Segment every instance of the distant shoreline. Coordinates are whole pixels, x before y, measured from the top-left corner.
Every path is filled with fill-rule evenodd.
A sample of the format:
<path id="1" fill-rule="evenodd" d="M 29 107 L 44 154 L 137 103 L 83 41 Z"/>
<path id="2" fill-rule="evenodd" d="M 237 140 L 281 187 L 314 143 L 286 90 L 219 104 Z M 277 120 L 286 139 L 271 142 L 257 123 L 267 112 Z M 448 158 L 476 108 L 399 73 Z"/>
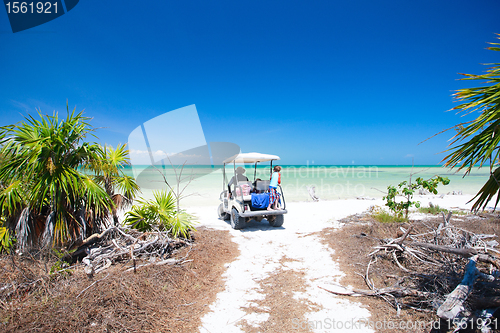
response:
<path id="1" fill-rule="evenodd" d="M 346 168 L 357 167 L 370 168 L 371 167 L 384 168 L 441 168 L 453 170 L 454 169 L 458 169 L 457 167 L 451 168 L 446 167 L 442 165 L 378 165 L 375 164 L 371 165 L 364 164 L 362 165 L 350 164 L 352 165 L 320 164 L 284 164 L 274 163 L 275 165 L 278 164 L 283 167 L 308 167 L 312 168 L 317 167 L 329 167 Z M 186 167 L 205 168 L 222 168 L 223 165 L 196 165 L 186 165 Z M 148 164 L 142 164 L 140 165 L 134 165 L 133 167 L 140 168 L 146 168 L 152 166 Z M 474 169 L 489 168 L 489 165 L 484 165 L 481 167 L 475 165 Z M 269 165 L 257 165 L 257 168 L 269 168 Z M 124 168 L 131 168 L 133 166 L 128 166 Z M 253 166 L 253 164 L 244 164 L 246 165 Z M 227 164 L 226 167 L 229 168 L 230 164 Z M 163 167 L 170 167 L 168 164 Z M 160 164 L 155 166 L 160 167 Z"/>

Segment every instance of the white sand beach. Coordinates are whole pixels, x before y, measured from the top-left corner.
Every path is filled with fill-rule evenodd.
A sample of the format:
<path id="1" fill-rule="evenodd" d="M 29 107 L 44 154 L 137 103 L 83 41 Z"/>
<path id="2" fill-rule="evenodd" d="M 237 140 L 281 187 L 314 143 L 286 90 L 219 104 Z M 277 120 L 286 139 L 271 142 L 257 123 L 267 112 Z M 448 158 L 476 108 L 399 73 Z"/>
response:
<path id="1" fill-rule="evenodd" d="M 343 325 L 353 321 L 368 319 L 373 320 L 368 309 L 361 307 L 359 303 L 339 298 L 317 287 L 333 288 L 343 275 L 336 262 L 331 258 L 332 250 L 320 242 L 316 233 L 328 227 L 341 228 L 340 219 L 350 215 L 363 212 L 373 205 L 384 206 L 382 199 L 368 200 L 347 199 L 341 200 L 310 202 L 292 202 L 287 204 L 288 213 L 285 217 L 285 222 L 282 227 L 276 228 L 270 227 L 266 221 L 260 222 L 250 221 L 244 230 L 233 230 L 228 222 L 217 219 L 216 206 L 190 207 L 187 211 L 194 214 L 198 217 L 201 226 L 223 230 L 229 230 L 240 251 L 240 255 L 234 262 L 227 264 L 228 269 L 225 275 L 225 290 L 218 294 L 217 301 L 210 305 L 210 311 L 203 317 L 200 332 L 244 332 L 241 328 L 242 323 L 258 328 L 269 316 L 269 311 L 279 311 L 280 309 L 263 309 L 257 312 L 246 312 L 244 308 L 255 307 L 257 301 L 266 297 L 259 286 L 260 282 L 278 269 L 304 272 L 305 292 L 295 293 L 294 298 L 313 305 L 303 318 L 296 318 L 291 326 L 302 332 L 310 322 L 315 324 L 308 327 L 315 332 L 324 332 L 328 324 L 334 321 Z M 435 196 L 417 196 L 413 199 L 419 200 L 425 207 L 430 202 L 441 207 L 451 209 L 470 209 L 471 205 L 466 203 L 473 197 L 470 195 L 447 195 L 442 198 Z M 360 332 L 371 332 L 370 328 L 361 326 L 349 331 Z M 420 214 L 414 213 L 413 217 L 418 219 Z"/>

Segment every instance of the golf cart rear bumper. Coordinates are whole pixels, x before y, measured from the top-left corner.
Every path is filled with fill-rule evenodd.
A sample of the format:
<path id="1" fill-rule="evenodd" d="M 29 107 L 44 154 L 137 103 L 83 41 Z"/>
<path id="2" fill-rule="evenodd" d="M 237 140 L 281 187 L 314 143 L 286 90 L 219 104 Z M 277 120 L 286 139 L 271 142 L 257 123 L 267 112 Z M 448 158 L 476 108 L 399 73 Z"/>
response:
<path id="1" fill-rule="evenodd" d="M 270 210 L 254 211 L 250 211 L 242 213 L 239 213 L 239 216 L 242 217 L 248 217 L 263 216 L 278 215 L 282 215 L 287 213 L 287 210 L 285 209 L 283 210 L 276 210 L 268 211 Z"/>

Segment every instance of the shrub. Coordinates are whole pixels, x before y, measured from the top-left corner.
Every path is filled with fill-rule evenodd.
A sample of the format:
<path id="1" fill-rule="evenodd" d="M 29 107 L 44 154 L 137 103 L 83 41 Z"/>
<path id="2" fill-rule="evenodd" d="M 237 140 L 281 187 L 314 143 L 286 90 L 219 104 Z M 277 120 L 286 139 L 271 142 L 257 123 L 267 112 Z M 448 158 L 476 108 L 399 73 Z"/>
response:
<path id="1" fill-rule="evenodd" d="M 133 206 L 131 210 L 127 213 L 124 223 L 133 228 L 143 232 L 154 230 L 167 231 L 174 237 L 181 236 L 185 238 L 189 238 L 189 231 L 194 230 L 195 218 L 183 210 L 176 208 L 176 200 L 171 191 L 153 191 L 154 198 L 150 200 L 138 199 L 139 204 Z"/>
<path id="2" fill-rule="evenodd" d="M 409 208 L 413 206 L 420 208 L 420 202 L 416 201 L 412 201 L 414 192 L 421 188 L 428 190 L 430 193 L 437 194 L 437 186 L 441 183 L 444 185 L 448 185 L 450 181 L 447 177 L 441 177 L 437 175 L 427 180 L 420 177 L 415 180 L 413 184 L 410 177 L 410 182 L 404 181 L 397 185 L 397 187 L 390 185 L 388 188 L 388 194 L 382 198 L 387 201 L 385 205 L 396 215 L 399 217 L 403 217 L 403 212 L 405 219 L 408 219 Z M 396 201 L 396 196 L 402 196 L 406 198 L 406 201 Z"/>

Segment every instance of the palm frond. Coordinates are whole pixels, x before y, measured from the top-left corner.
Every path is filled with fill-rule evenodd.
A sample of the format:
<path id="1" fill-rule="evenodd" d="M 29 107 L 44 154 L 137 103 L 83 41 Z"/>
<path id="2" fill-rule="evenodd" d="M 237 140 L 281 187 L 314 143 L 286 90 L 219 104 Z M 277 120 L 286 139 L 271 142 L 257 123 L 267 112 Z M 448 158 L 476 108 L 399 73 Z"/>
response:
<path id="1" fill-rule="evenodd" d="M 125 224 L 141 231 L 150 231 L 156 228 L 159 230 L 165 230 L 175 237 L 181 236 L 187 238 L 189 237 L 189 231 L 194 230 L 195 218 L 184 211 L 178 211 L 176 208 L 176 202 L 175 198 L 171 192 L 161 191 L 155 191 L 153 194 L 154 198 L 147 201 L 140 200 L 138 205 L 134 205 L 130 211 L 126 215 Z"/>
<path id="2" fill-rule="evenodd" d="M 81 184 L 82 195 L 85 201 L 86 209 L 94 211 L 98 215 L 106 215 L 110 212 L 113 207 L 113 204 L 110 197 L 107 195 L 106 191 L 89 176 L 87 175 L 82 175 L 80 179 L 81 181 L 80 186 Z"/>
<path id="3" fill-rule="evenodd" d="M 472 208 L 473 211 L 477 211 L 481 209 L 485 209 L 487 205 L 494 196 L 497 195 L 497 198 L 493 207 L 496 208 L 500 199 L 500 191 L 499 193 L 500 185 L 500 168 L 496 168 L 491 174 L 488 180 L 478 192 L 469 202 L 476 200 L 473 205 Z"/>
<path id="4" fill-rule="evenodd" d="M 26 204 L 24 189 L 22 188 L 20 180 L 16 180 L 8 186 L 0 191 L 0 213 L 4 216 L 14 216 L 18 215 Z"/>
<path id="5" fill-rule="evenodd" d="M 151 231 L 154 223 L 157 219 L 153 211 L 146 206 L 134 206 L 130 211 L 126 213 L 126 218 L 124 222 L 125 224 L 134 229 L 136 229 L 142 232 Z"/>
<path id="6" fill-rule="evenodd" d="M 500 64 L 497 63 L 487 70 L 485 74 L 478 75 L 464 74 L 462 80 L 477 80 L 482 81 L 483 86 L 458 90 L 454 95 L 455 99 L 462 103 L 453 109 L 458 113 L 469 114 L 475 112 L 479 113 L 476 119 L 471 122 L 457 128 L 457 133 L 452 139 L 448 153 L 443 159 L 444 165 L 451 168 L 456 167 L 460 170 L 465 170 L 465 175 L 469 174 L 474 167 L 482 167 L 489 163 L 491 177 L 473 199 L 477 199 L 472 209 L 476 211 L 487 204 L 499 190 L 496 180 L 500 179 L 497 170 L 492 172 L 494 166 L 500 159 Z M 488 47 L 494 51 L 500 51 L 499 47 Z M 489 43 L 493 45 L 499 45 L 499 43 Z"/>
<path id="7" fill-rule="evenodd" d="M 54 211 L 52 211 L 46 216 L 45 227 L 40 241 L 40 245 L 45 249 L 48 249 L 52 247 L 54 241 L 55 227 L 55 219 L 56 215 Z"/>
<path id="8" fill-rule="evenodd" d="M 121 192 L 126 198 L 130 200 L 136 197 L 139 192 L 140 192 L 140 188 L 133 177 L 126 175 L 122 176 L 118 176 L 114 177 L 113 182 L 113 183 L 117 190 Z"/>
<path id="9" fill-rule="evenodd" d="M 181 236 L 185 238 L 190 238 L 188 233 L 192 230 L 195 231 L 194 224 L 196 223 L 195 218 L 191 215 L 184 211 L 181 211 L 176 214 L 172 220 L 170 232 L 175 237 Z"/>
<path id="10" fill-rule="evenodd" d="M 6 251 L 10 250 L 13 244 L 14 239 L 11 236 L 11 234 L 8 228 L 0 225 L 0 252 Z"/>

